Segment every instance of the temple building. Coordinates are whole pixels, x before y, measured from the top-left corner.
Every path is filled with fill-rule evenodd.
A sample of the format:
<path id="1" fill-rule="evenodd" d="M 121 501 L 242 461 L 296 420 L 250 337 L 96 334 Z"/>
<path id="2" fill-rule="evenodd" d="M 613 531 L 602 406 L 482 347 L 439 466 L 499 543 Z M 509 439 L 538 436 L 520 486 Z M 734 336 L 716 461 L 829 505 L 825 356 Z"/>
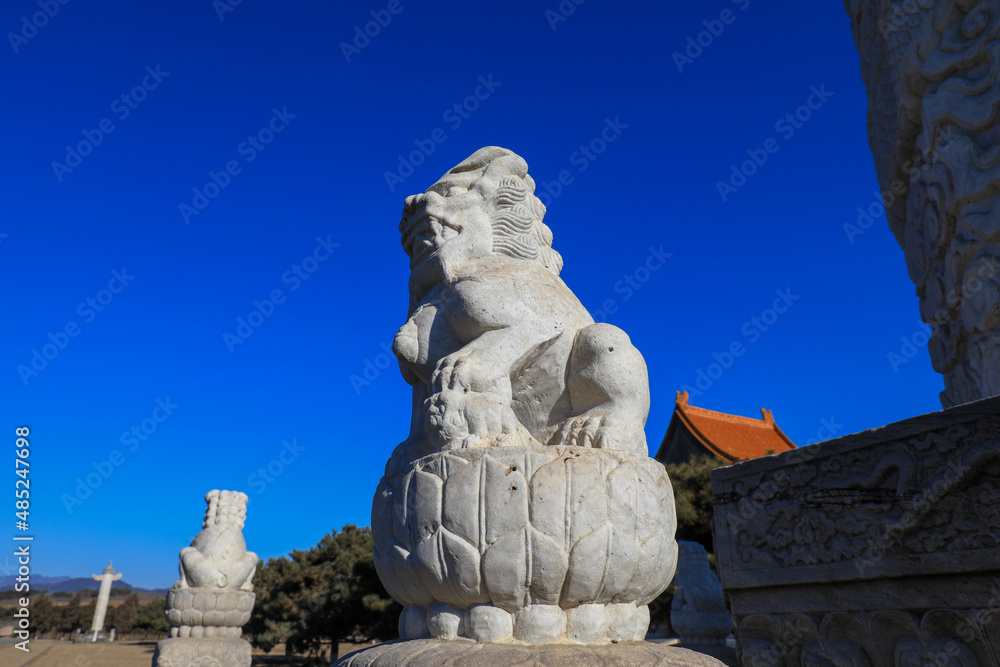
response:
<path id="1" fill-rule="evenodd" d="M 696 456 L 707 455 L 718 457 L 728 464 L 795 449 L 795 445 L 778 427 L 770 410 L 761 408 L 763 419 L 756 419 L 717 412 L 692 406 L 688 402 L 688 393 L 678 391 L 676 406 L 665 436 L 655 458 L 663 464 L 682 463 Z"/>

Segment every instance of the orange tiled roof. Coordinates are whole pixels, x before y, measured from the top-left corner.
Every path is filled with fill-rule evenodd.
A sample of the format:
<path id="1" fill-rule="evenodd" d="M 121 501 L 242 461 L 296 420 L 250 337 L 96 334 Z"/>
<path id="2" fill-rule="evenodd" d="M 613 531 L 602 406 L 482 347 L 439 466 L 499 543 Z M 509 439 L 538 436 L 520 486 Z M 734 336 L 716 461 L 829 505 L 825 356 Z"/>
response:
<path id="1" fill-rule="evenodd" d="M 763 420 L 756 419 L 717 412 L 689 405 L 687 392 L 678 392 L 675 414 L 687 427 L 691 434 L 696 438 L 708 449 L 720 457 L 731 462 L 747 460 L 794 449 L 795 446 L 776 424 L 771 410 L 761 409 Z"/>

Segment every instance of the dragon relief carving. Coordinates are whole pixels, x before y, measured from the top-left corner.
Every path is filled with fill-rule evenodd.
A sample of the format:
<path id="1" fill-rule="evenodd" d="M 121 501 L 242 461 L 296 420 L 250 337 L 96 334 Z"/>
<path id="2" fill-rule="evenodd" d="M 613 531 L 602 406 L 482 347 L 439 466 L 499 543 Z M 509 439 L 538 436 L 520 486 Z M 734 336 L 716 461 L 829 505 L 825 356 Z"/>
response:
<path id="1" fill-rule="evenodd" d="M 967 423 L 930 431 L 886 447 L 864 448 L 818 458 L 764 473 L 760 478 L 736 480 L 730 498 L 751 498 L 747 514 L 755 519 L 753 530 L 740 529 L 740 500 L 734 500 L 737 514 L 730 522 L 738 535 L 736 543 L 744 564 L 764 559 L 785 567 L 851 561 L 869 563 L 886 556 L 991 548 L 1000 544 L 1000 490 L 1000 440 L 987 437 Z"/>
<path id="2" fill-rule="evenodd" d="M 945 408 L 1000 393 L 1000 186 L 1000 7 L 996 0 L 902 1 L 877 0 L 847 0 L 847 8 L 852 20 L 870 102 L 869 135 L 890 226 L 904 252 L 908 271 L 920 300 L 920 316 L 932 328 L 929 350 L 933 366 L 946 380 L 941 400 Z"/>

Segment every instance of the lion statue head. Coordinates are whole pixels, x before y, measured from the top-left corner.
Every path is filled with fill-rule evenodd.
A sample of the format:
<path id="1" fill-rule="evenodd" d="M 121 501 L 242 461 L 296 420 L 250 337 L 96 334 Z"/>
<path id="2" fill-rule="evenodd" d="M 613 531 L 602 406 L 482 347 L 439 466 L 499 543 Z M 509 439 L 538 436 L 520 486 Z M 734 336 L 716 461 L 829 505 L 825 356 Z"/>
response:
<path id="1" fill-rule="evenodd" d="M 528 164 L 520 157 L 508 149 L 493 146 L 480 149 L 449 171 L 422 194 L 407 197 L 400 227 L 403 246 L 412 259 L 420 255 L 420 249 L 415 247 L 415 241 L 426 231 L 424 211 L 434 205 L 438 205 L 434 219 L 442 228 L 436 237 L 423 242 L 433 249 L 442 246 L 466 229 L 456 215 L 449 215 L 443 201 L 473 194 L 476 200 L 470 206 L 481 208 L 487 217 L 492 253 L 539 263 L 558 276 L 563 264 L 561 256 L 552 247 L 553 233 L 543 221 L 546 209 L 540 200 L 534 196 L 535 183 L 528 173 Z M 456 199 L 456 207 L 463 213 L 468 213 L 470 204 L 459 207 Z"/>

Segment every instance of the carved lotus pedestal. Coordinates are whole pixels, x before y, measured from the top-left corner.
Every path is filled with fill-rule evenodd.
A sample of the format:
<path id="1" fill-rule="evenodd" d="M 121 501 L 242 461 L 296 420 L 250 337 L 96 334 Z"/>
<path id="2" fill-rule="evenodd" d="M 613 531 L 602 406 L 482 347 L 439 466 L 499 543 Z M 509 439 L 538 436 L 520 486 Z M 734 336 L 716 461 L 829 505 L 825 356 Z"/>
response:
<path id="1" fill-rule="evenodd" d="M 650 619 L 647 604 L 668 585 L 676 566 L 675 518 L 672 490 L 663 466 L 650 458 L 626 452 L 563 446 L 523 446 L 456 450 L 432 454 L 411 462 L 391 460 L 377 491 L 373 508 L 376 568 L 389 593 L 406 607 L 400 618 L 400 637 L 409 640 L 362 651 L 346 658 L 343 665 L 444 664 L 449 660 L 477 659 L 482 664 L 538 664 L 595 665 L 612 664 L 713 665 L 717 662 L 682 662 L 678 650 L 642 642 Z"/>
<path id="2" fill-rule="evenodd" d="M 171 638 L 159 642 L 153 663 L 154 667 L 187 667 L 191 665 L 216 667 L 242 666 L 249 667 L 251 663 L 251 645 L 241 638 L 243 625 L 249 621 L 256 596 L 252 592 L 228 589 L 192 588 L 168 590 L 166 610 L 166 617 L 171 626 Z"/>
<path id="3" fill-rule="evenodd" d="M 171 626 L 171 637 L 211 637 L 240 638 L 242 626 L 249 621 L 256 596 L 251 592 L 226 589 L 194 588 L 168 590 L 166 609 L 166 617 Z"/>
<path id="4" fill-rule="evenodd" d="M 373 510 L 376 567 L 389 593 L 406 607 L 400 621 L 400 637 L 452 639 L 462 637 L 488 642 L 513 640 L 534 644 L 566 640 L 586 644 L 643 639 L 648 623 L 647 603 L 668 585 L 676 565 L 675 521 L 671 488 L 663 466 L 651 459 L 623 452 L 569 447 L 524 446 L 457 450 L 429 455 L 388 472 L 377 489 Z"/>

